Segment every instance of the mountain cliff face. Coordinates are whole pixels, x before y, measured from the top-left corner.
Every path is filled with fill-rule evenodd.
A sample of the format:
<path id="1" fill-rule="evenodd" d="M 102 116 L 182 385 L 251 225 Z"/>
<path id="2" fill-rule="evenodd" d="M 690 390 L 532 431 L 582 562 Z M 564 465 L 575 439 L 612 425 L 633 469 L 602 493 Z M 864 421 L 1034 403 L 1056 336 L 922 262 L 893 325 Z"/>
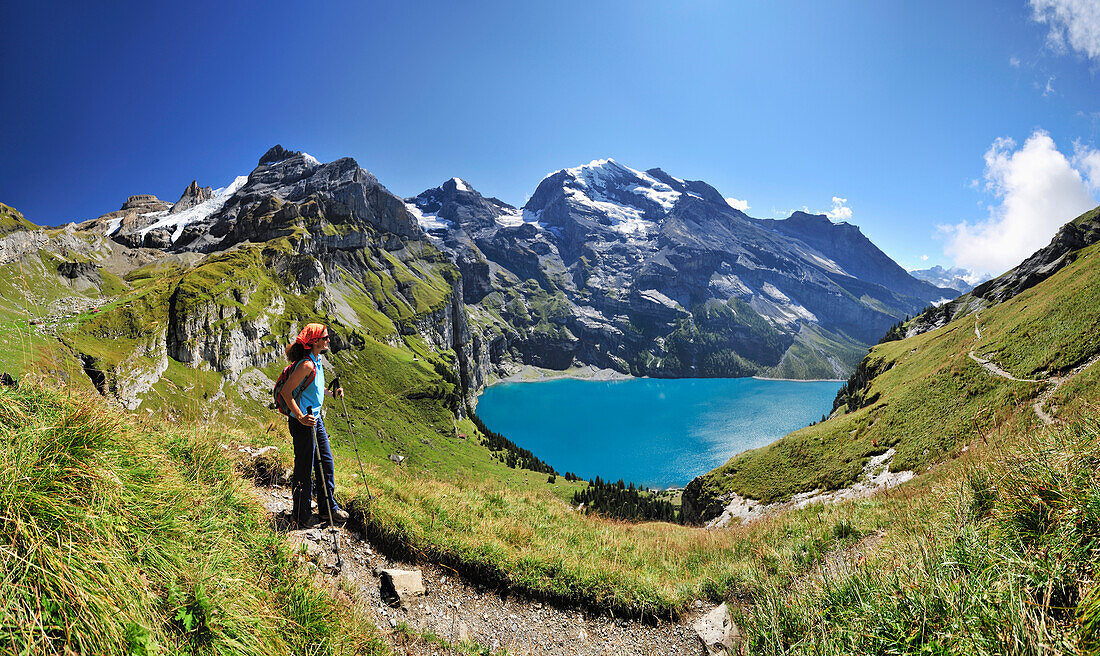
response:
<path id="1" fill-rule="evenodd" d="M 458 178 L 406 200 L 423 228 L 463 271 L 465 296 L 476 322 L 493 330 L 493 352 L 514 362 L 560 368 L 582 363 L 650 376 L 730 376 L 762 374 L 802 378 L 843 376 L 890 325 L 950 292 L 913 279 L 851 225 L 833 225 L 826 217 L 797 213 L 786 221 L 759 221 L 729 206 L 717 190 L 703 182 L 682 180 L 657 169 L 641 172 L 607 159 L 557 172 L 544 179 L 522 210 L 482 195 Z"/>

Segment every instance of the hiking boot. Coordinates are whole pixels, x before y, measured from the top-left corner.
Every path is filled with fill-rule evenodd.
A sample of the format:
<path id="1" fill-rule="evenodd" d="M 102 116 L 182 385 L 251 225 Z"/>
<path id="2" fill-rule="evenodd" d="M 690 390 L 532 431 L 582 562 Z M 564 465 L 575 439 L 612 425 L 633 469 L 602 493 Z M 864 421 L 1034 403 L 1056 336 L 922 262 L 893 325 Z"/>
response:
<path id="1" fill-rule="evenodd" d="M 334 522 L 341 523 L 346 522 L 349 518 L 349 513 L 344 510 L 340 508 L 335 508 L 331 510 L 331 515 Z"/>
<path id="2" fill-rule="evenodd" d="M 293 515 L 289 521 L 289 530 L 302 530 L 311 528 L 316 523 L 311 515 L 299 520 L 294 520 Z"/>

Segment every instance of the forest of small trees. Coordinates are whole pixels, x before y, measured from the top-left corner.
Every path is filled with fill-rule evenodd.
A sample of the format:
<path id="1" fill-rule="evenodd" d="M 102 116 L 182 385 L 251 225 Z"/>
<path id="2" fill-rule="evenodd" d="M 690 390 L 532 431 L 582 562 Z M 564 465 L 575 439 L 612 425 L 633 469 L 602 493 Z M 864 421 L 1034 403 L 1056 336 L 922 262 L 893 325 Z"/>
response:
<path id="1" fill-rule="evenodd" d="M 632 521 L 660 521 L 680 523 L 682 518 L 670 501 L 659 498 L 647 488 L 639 488 L 632 482 L 628 484 L 621 479 L 616 482 L 605 482 L 598 476 L 593 480 L 589 480 L 588 488 L 574 492 L 573 503 L 583 504 L 586 511 L 614 518 Z"/>
<path id="2" fill-rule="evenodd" d="M 470 415 L 472 421 L 485 438 L 484 444 L 510 468 L 520 468 L 547 474 L 558 475 L 555 469 L 537 457 L 530 451 L 520 447 L 502 435 L 488 429 L 476 414 L 472 413 Z"/>

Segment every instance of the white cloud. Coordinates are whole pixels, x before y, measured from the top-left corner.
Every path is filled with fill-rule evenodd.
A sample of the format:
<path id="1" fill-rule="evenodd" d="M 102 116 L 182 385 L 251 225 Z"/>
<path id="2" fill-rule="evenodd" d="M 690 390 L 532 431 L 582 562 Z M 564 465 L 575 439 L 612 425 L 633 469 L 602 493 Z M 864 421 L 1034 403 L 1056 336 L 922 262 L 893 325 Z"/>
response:
<path id="1" fill-rule="evenodd" d="M 929 256 L 927 254 L 923 254 L 921 257 L 922 262 L 925 262 L 929 260 Z"/>
<path id="2" fill-rule="evenodd" d="M 832 199 L 832 209 L 825 212 L 825 215 L 833 221 L 846 221 L 851 219 L 853 215 L 851 208 L 847 207 L 847 199 L 834 196 Z"/>
<path id="3" fill-rule="evenodd" d="M 1021 63 L 1020 59 L 1015 56 L 1011 56 L 1009 60 L 1009 65 L 1014 68 L 1019 68 Z"/>
<path id="4" fill-rule="evenodd" d="M 946 235 L 945 253 L 957 265 L 985 273 L 998 274 L 1018 264 L 1038 249 L 1046 245 L 1061 226 L 1097 204 L 1089 189 L 1096 189 L 1100 167 L 1100 152 L 1078 145 L 1072 162 L 1058 150 L 1052 138 L 1043 130 L 1036 130 L 1019 149 L 1011 138 L 997 138 L 985 155 L 985 189 L 1000 202 L 989 205 L 989 218 L 973 223 L 965 221 L 955 225 L 939 227 Z"/>
<path id="5" fill-rule="evenodd" d="M 1064 52 L 1067 48 L 1081 53 L 1095 61 L 1100 62 L 1100 3 L 1095 0 L 1029 0 L 1033 11 L 1032 17 L 1035 21 L 1049 25 L 1048 42 L 1056 51 Z"/>
<path id="6" fill-rule="evenodd" d="M 1042 97 L 1047 97 L 1055 93 L 1055 90 L 1052 85 L 1053 82 L 1057 77 L 1052 75 L 1048 77 L 1046 82 L 1045 87 L 1042 93 Z"/>
<path id="7" fill-rule="evenodd" d="M 1073 165 L 1081 174 L 1088 184 L 1090 192 L 1094 194 L 1100 193 L 1100 150 L 1090 149 L 1079 141 L 1074 143 L 1074 150 Z"/>
<path id="8" fill-rule="evenodd" d="M 743 212 L 747 211 L 750 207 L 747 200 L 740 200 L 731 197 L 725 199 L 728 204 L 733 208 Z"/>

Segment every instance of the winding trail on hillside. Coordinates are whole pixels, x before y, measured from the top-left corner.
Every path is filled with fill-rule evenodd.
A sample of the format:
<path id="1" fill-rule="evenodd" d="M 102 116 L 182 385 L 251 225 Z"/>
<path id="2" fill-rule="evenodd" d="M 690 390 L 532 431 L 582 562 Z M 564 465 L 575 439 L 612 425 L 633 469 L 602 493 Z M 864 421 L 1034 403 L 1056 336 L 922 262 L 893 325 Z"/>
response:
<path id="1" fill-rule="evenodd" d="M 1033 383 L 1047 385 L 1046 389 L 1041 392 L 1031 407 L 1038 418 L 1046 425 L 1052 425 L 1056 419 L 1045 411 L 1044 406 L 1060 387 L 1100 360 L 1100 353 L 1062 376 L 1051 376 L 1041 379 L 1022 379 L 1012 375 L 988 359 L 982 358 L 976 355 L 977 342 L 982 339 L 980 324 L 980 311 L 975 314 L 975 322 L 974 326 L 975 342 L 968 354 L 971 359 L 979 364 L 988 372 L 1011 381 Z"/>
<path id="2" fill-rule="evenodd" d="M 691 624 L 712 607 L 699 600 L 676 621 L 641 622 L 557 605 L 474 581 L 426 558 L 414 563 L 392 557 L 351 524 L 338 528 L 343 566 L 337 567 L 329 529 L 321 527 L 291 531 L 287 525 L 291 504 L 290 487 L 277 484 L 252 488 L 269 514 L 273 528 L 284 534 L 320 586 L 351 594 L 368 620 L 375 623 L 382 637 L 400 653 L 425 656 L 464 656 L 471 652 L 457 645 L 468 642 L 491 652 L 530 656 L 703 656 L 704 649 Z M 381 569 L 420 570 L 427 593 L 404 604 L 392 604 L 380 594 Z M 457 647 L 451 649 L 421 638 L 427 631 Z"/>

